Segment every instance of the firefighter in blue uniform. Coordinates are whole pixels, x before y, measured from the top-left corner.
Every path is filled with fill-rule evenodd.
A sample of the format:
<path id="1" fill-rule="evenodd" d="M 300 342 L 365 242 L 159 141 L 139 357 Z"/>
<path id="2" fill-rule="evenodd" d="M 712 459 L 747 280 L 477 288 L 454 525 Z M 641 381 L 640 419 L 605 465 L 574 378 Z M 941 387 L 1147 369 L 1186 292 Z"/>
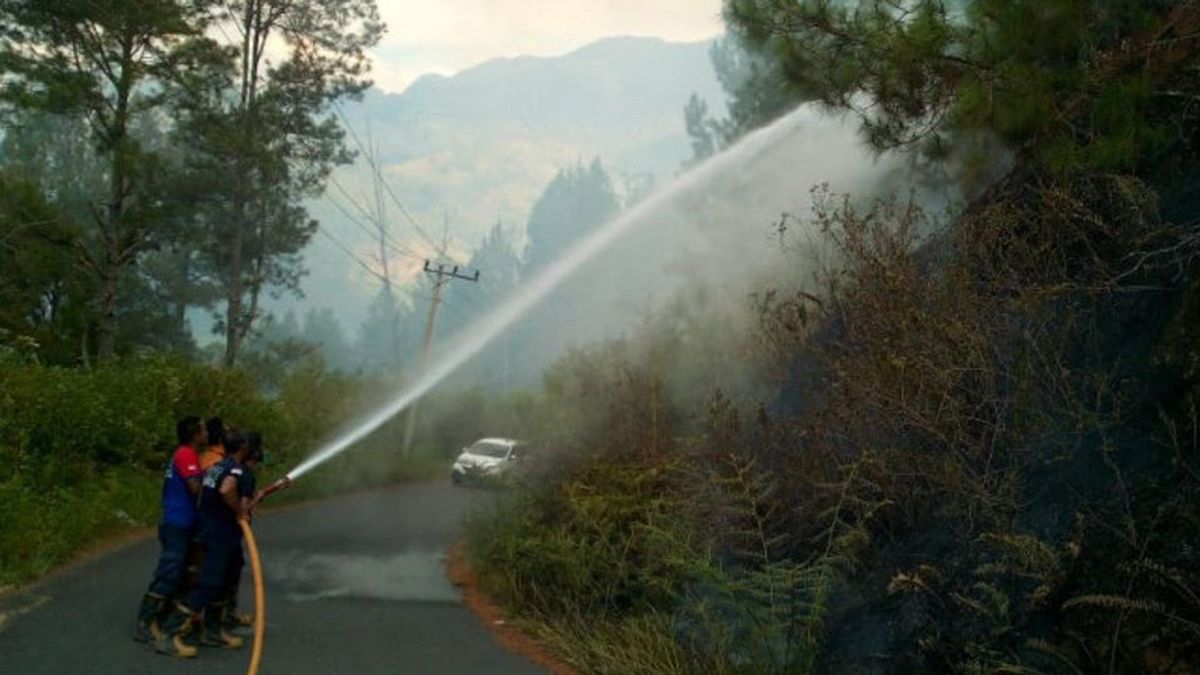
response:
<path id="1" fill-rule="evenodd" d="M 249 448 L 243 466 L 243 472 L 238 481 L 238 493 L 242 503 L 243 511 L 248 517 L 261 497 L 261 492 L 256 489 L 256 480 L 255 471 L 264 458 L 261 433 L 250 431 L 245 434 Z M 237 572 L 231 570 L 232 586 L 228 589 L 224 624 L 227 629 L 237 629 L 253 626 L 253 615 L 237 611 L 241 572 L 244 567 L 245 559 L 239 547 L 239 554 L 234 562 Z"/>

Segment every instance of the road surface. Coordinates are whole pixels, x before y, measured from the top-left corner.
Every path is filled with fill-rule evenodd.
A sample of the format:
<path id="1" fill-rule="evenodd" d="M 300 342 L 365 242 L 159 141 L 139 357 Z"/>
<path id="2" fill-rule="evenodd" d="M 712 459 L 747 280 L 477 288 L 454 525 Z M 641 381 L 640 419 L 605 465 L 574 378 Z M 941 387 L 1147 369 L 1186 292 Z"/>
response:
<path id="1" fill-rule="evenodd" d="M 442 554 L 459 533 L 463 516 L 472 508 L 487 508 L 488 493 L 452 488 L 447 482 L 416 485 L 344 497 L 262 514 L 254 523 L 265 570 L 268 613 L 262 674 L 305 674 L 366 673 L 451 675 L 474 673 L 505 675 L 545 672 L 532 663 L 497 646 L 477 617 L 460 604 L 459 592 L 444 578 Z M 234 651 L 202 647 L 197 659 L 185 660 L 155 654 L 149 646 L 131 641 L 132 618 L 156 561 L 157 541 L 144 540 L 82 563 L 22 592 L 0 598 L 0 673 L 28 675 L 46 673 L 179 673 L 244 674 L 250 647 Z M 252 586 L 248 565 L 242 581 L 242 608 L 252 608 Z"/>

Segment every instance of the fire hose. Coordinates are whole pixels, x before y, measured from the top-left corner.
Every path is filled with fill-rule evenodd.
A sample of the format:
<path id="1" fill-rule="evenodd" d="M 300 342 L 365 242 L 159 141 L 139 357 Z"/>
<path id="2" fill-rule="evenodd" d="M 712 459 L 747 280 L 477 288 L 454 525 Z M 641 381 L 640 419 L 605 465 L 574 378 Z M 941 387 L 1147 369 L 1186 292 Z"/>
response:
<path id="1" fill-rule="evenodd" d="M 253 642 L 247 675 L 257 675 L 260 666 L 264 641 L 266 609 L 262 565 L 253 531 L 248 518 L 243 518 L 239 521 L 250 560 L 254 589 L 254 604 L 255 608 L 253 632 Z M 258 497 L 258 502 L 270 495 L 291 485 L 291 479 L 286 476 L 264 490 Z"/>

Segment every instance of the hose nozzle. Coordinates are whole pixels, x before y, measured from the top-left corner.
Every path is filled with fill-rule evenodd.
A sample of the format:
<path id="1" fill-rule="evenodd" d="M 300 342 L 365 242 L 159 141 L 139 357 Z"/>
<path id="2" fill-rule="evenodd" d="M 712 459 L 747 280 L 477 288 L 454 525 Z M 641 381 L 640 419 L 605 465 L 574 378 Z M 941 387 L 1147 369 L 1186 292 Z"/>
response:
<path id="1" fill-rule="evenodd" d="M 289 488 L 292 484 L 292 479 L 286 475 L 263 490 L 260 500 L 276 492 Z"/>

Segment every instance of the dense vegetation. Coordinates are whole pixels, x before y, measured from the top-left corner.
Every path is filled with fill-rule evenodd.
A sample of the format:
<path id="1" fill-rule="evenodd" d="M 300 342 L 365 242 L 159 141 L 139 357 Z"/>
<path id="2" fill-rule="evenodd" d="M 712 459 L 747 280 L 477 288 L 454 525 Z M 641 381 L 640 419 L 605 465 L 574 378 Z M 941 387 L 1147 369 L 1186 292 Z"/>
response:
<path id="1" fill-rule="evenodd" d="M 373 0 L 310 0 L 305 2 L 156 0 L 143 1 L 5 0 L 0 3 L 0 398 L 0 586 L 38 576 L 92 539 L 120 528 L 154 524 L 162 472 L 173 445 L 173 424 L 184 415 L 222 415 L 239 428 L 261 429 L 275 452 L 271 470 L 281 472 L 372 397 L 380 382 L 331 373 L 308 351 L 251 354 L 245 369 L 234 369 L 263 318 L 262 297 L 295 289 L 303 269 L 299 254 L 316 231 L 304 202 L 319 193 L 332 166 L 350 160 L 331 107 L 366 88 L 366 53 L 383 31 Z M 221 335 L 219 367 L 198 348 L 188 313 L 211 311 Z"/>
<path id="2" fill-rule="evenodd" d="M 304 252 L 320 227 L 307 211 L 334 168 L 353 159 L 338 108 L 368 87 L 366 55 L 383 31 L 374 0 L 156 0 L 145 2 L 0 0 L 0 416 L 0 586 L 35 578 L 99 536 L 155 522 L 161 473 L 172 444 L 174 422 L 184 415 L 222 415 L 236 427 L 262 430 L 272 451 L 266 473 L 277 476 L 410 376 L 417 361 L 427 306 L 404 304 L 390 283 L 381 288 L 357 337 L 347 336 L 332 310 L 314 307 L 301 316 L 268 312 L 268 299 L 297 293 L 305 271 Z M 468 441 L 509 427 L 510 405 L 482 392 L 533 380 L 550 357 L 532 348 L 513 354 L 512 342 L 554 333 L 553 308 L 523 323 L 526 333 L 484 353 L 462 370 L 449 394 L 439 394 L 426 405 L 414 456 L 397 461 L 397 430 L 386 426 L 367 443 L 378 448 L 335 463 L 284 499 L 368 486 L 432 470 Z M 527 252 L 511 230 L 497 223 L 467 263 L 486 271 L 479 285 L 448 289 L 438 331 L 452 335 L 585 232 L 621 207 L 604 167 L 597 161 L 563 169 L 547 187 L 530 216 Z M 211 341 L 198 325 L 211 317 L 216 340 Z M 569 213 L 573 228 L 558 226 Z"/>
<path id="3" fill-rule="evenodd" d="M 683 383 L 714 363 L 707 348 L 722 317 L 663 317 L 634 338 L 580 352 L 551 371 L 538 404 L 551 450 L 501 512 L 474 522 L 470 549 L 484 583 L 570 662 L 588 673 L 990 672 L 994 673 L 1188 673 L 1200 667 L 1200 557 L 1200 448 L 1197 444 L 1197 293 L 1199 285 L 1200 6 L 1187 0 L 1147 2 L 728 0 L 725 13 L 734 38 L 790 81 L 799 96 L 860 117 L 864 141 L 879 149 L 908 152 L 914 168 L 965 185 L 973 200 L 951 218 L 929 213 L 902 196 L 868 202 L 819 191 L 812 221 L 833 251 L 816 278 L 777 279 L 752 299 L 760 320 L 737 344 L 743 368 L 773 388 L 766 398 L 746 397 L 734 385 L 702 395 Z M 693 100 L 687 113 L 699 155 L 711 130 Z"/>

